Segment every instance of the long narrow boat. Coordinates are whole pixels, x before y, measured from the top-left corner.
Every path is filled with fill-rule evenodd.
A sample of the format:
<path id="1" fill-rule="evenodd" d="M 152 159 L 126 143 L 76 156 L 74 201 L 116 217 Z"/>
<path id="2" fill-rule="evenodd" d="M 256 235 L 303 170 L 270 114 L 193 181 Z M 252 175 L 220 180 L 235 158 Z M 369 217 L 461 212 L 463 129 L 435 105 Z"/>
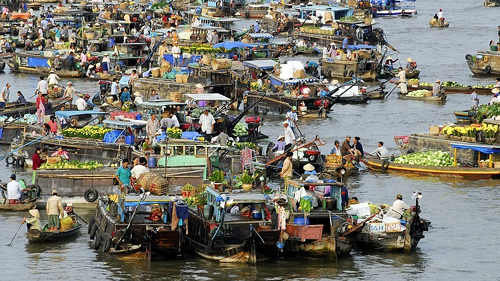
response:
<path id="1" fill-rule="evenodd" d="M 398 94 L 398 98 L 405 100 L 414 100 L 429 101 L 442 102 L 446 101 L 446 95 L 442 96 L 433 96 L 415 97 L 406 95 Z"/>
<path id="2" fill-rule="evenodd" d="M 51 67 L 51 58 L 43 56 L 38 52 L 23 52 L 21 53 L 13 53 L 12 59 L 3 59 L 8 65 L 12 72 L 16 72 L 23 73 L 41 75 L 48 75 L 49 71 L 52 70 L 60 77 L 64 77 L 75 78 L 84 76 L 82 71 L 76 70 L 56 70 Z"/>
<path id="3" fill-rule="evenodd" d="M 27 211 L 35 207 L 36 203 L 34 202 L 28 202 L 30 203 L 18 204 L 0 204 L 0 211 Z"/>
<path id="4" fill-rule="evenodd" d="M 414 165 L 395 163 L 387 160 L 373 159 L 368 160 L 363 160 L 361 161 L 371 169 L 384 171 L 385 170 L 390 171 L 425 174 L 431 176 L 435 175 L 440 176 L 446 176 L 461 177 L 465 179 L 483 179 L 500 178 L 500 169 L 496 168 L 457 167 L 439 167 L 419 165 Z"/>
<path id="5" fill-rule="evenodd" d="M 471 88 L 470 86 L 464 87 L 448 87 L 444 86 L 443 89 L 444 89 L 446 94 L 459 94 L 457 93 L 465 94 L 469 94 L 473 91 L 471 90 L 476 90 L 477 95 L 489 95 L 493 94 L 491 92 L 492 88 L 482 87 L 472 86 Z M 431 85 L 408 85 L 408 91 L 425 90 L 433 91 L 432 90 L 433 86 Z"/>
<path id="6" fill-rule="evenodd" d="M 72 228 L 66 231 L 54 232 L 44 231 L 40 231 L 35 229 L 31 229 L 26 232 L 25 235 L 29 242 L 52 242 L 64 240 L 73 237 L 77 235 L 82 227 L 82 223 L 76 222 Z"/>
<path id="7" fill-rule="evenodd" d="M 9 117 L 12 116 L 16 116 L 21 117 L 25 115 L 26 114 L 32 114 L 36 113 L 37 109 L 36 103 L 30 102 L 29 102 L 25 104 L 8 104 L 5 108 L 1 109 L 0 110 L 0 115 L 4 115 Z M 57 99 L 52 102 L 53 110 L 55 111 L 60 109 L 67 101 L 67 100 L 59 98 L 60 99 Z"/>

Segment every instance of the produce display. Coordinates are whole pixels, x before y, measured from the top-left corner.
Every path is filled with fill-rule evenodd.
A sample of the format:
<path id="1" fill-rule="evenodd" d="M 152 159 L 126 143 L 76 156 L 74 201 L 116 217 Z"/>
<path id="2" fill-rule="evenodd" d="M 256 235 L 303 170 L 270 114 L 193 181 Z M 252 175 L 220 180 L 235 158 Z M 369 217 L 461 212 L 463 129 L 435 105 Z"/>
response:
<path id="1" fill-rule="evenodd" d="M 476 85 L 472 86 L 473 88 L 484 89 L 491 89 L 495 86 L 493 85 L 488 85 L 484 86 L 480 85 Z"/>
<path id="2" fill-rule="evenodd" d="M 426 90 L 415 90 L 417 91 L 412 91 L 407 94 L 406 96 L 413 97 L 418 97 L 416 98 L 424 97 L 426 92 L 428 91 Z"/>
<path id="3" fill-rule="evenodd" d="M 38 119 L 37 115 L 35 114 L 25 114 L 24 116 L 16 120 L 16 122 L 17 122 L 28 124 L 33 124 L 37 123 Z M 0 116 L 0 122 L 11 122 L 15 120 L 17 118 L 11 117 L 13 116 L 9 117 L 2 115 L 4 116 Z"/>
<path id="4" fill-rule="evenodd" d="M 409 79 L 408 82 L 410 84 L 418 84 L 419 83 L 419 79 L 417 78 L 411 78 L 413 79 Z"/>
<path id="5" fill-rule="evenodd" d="M 182 130 L 174 127 L 175 128 L 168 128 L 167 131 L 167 135 L 169 138 L 176 139 L 180 139 L 182 135 Z"/>
<path id="6" fill-rule="evenodd" d="M 233 135 L 238 137 L 239 136 L 243 136 L 248 134 L 248 131 L 244 124 L 239 123 L 234 127 L 233 131 Z"/>
<path id="7" fill-rule="evenodd" d="M 86 126 L 82 128 L 70 128 L 62 130 L 62 135 L 65 137 L 70 137 L 89 138 L 98 140 L 102 140 L 103 139 L 105 134 L 111 131 L 112 131 L 112 129 L 96 126 Z"/>
<path id="8" fill-rule="evenodd" d="M 476 111 L 476 115 L 474 117 L 475 121 L 481 123 L 484 119 L 493 118 L 491 117 L 500 115 L 500 104 L 498 103 L 494 103 L 490 105 L 486 104 L 480 105 Z"/>
<path id="9" fill-rule="evenodd" d="M 442 86 L 447 87 L 467 87 L 469 86 L 452 81 L 446 81 L 442 83 Z"/>
<path id="10" fill-rule="evenodd" d="M 111 120 L 115 120 L 116 116 L 123 116 L 124 118 L 136 120 L 141 120 L 139 119 L 143 116 L 138 112 L 134 112 L 118 111 L 114 111 L 110 113 L 110 118 Z"/>
<path id="11" fill-rule="evenodd" d="M 442 83 L 442 86 L 447 87 L 462 87 L 466 88 L 471 87 L 481 89 L 491 89 L 495 86 L 493 85 L 488 85 L 484 86 L 480 85 L 475 85 L 473 86 L 461 84 L 453 81 L 446 81 Z M 433 86 L 433 84 L 425 82 L 422 82 L 418 85 L 423 86 Z M 408 80 L 410 81 L 414 80 L 412 79 Z"/>
<path id="12" fill-rule="evenodd" d="M 223 48 L 214 48 L 209 44 L 193 44 L 189 46 L 180 46 L 181 51 L 185 53 L 194 53 L 213 54 L 222 53 L 227 52 L 227 50 Z"/>
<path id="13" fill-rule="evenodd" d="M 409 154 L 400 156 L 395 159 L 394 163 L 414 165 L 434 166 L 439 167 L 448 167 L 453 166 L 454 159 L 447 153 L 439 150 L 437 151 L 430 151 L 414 153 Z"/>
<path id="14" fill-rule="evenodd" d="M 425 82 L 422 82 L 418 85 L 423 86 L 433 86 L 434 84 L 429 83 Z"/>
<path id="15" fill-rule="evenodd" d="M 104 166 L 103 164 L 96 161 L 82 162 L 81 162 L 77 160 L 73 160 L 71 161 L 60 161 L 53 164 L 49 164 L 45 163 L 41 165 L 40 169 L 46 169 L 50 170 L 61 169 L 85 170 L 92 170 L 103 167 Z"/>
<path id="16" fill-rule="evenodd" d="M 173 67 L 172 71 L 168 72 L 165 72 L 163 75 L 163 79 L 176 79 L 176 75 L 179 74 L 184 74 L 181 70 L 174 68 Z"/>
<path id="17" fill-rule="evenodd" d="M 238 143 L 234 143 L 234 147 L 235 147 L 241 150 L 246 148 L 255 149 L 256 147 L 255 143 L 247 142 L 236 142 Z"/>
<path id="18" fill-rule="evenodd" d="M 486 138 L 494 138 L 499 130 L 499 125 L 485 124 L 480 125 L 478 124 L 473 124 L 468 126 L 457 126 L 455 127 L 447 126 L 442 129 L 440 133 L 445 135 L 464 136 L 469 137 L 476 138 L 477 133 L 483 131 Z"/>

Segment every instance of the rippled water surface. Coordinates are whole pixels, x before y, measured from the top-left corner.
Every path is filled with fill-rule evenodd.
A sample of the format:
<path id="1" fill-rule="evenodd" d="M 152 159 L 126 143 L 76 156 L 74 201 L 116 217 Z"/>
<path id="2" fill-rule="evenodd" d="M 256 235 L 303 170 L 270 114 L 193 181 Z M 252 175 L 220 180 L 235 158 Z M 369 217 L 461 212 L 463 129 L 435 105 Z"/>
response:
<path id="1" fill-rule="evenodd" d="M 395 193 L 402 193 L 409 200 L 412 190 L 422 191 L 424 196 L 421 201 L 422 215 L 432 221 L 433 227 L 420 243 L 416 252 L 409 255 L 396 253 L 360 252 L 353 251 L 352 256 L 335 262 L 297 259 L 273 261 L 253 267 L 245 265 L 221 265 L 191 256 L 185 256 L 148 263 L 118 261 L 107 255 L 98 253 L 90 248 L 86 228 L 82 230 L 80 236 L 67 242 L 41 245 L 29 245 L 23 235 L 24 225 L 11 246 L 5 246 L 17 230 L 24 214 L 16 213 L 0 213 L 1 228 L 0 237 L 0 259 L 3 269 L 0 280 L 88 280 L 92 279 L 131 280 L 324 280 L 497 280 L 499 233 L 495 214 L 500 213 L 500 193 L 497 187 L 499 180 L 464 181 L 453 179 L 364 171 L 348 181 L 349 193 L 363 201 L 368 200 L 374 203 L 392 203 Z M 379 19 L 379 26 L 384 29 L 389 40 L 399 51 L 390 55 L 403 61 L 410 57 L 418 62 L 422 81 L 433 82 L 437 79 L 456 81 L 463 84 L 493 84 L 493 78 L 473 78 L 466 64 L 464 55 L 486 49 L 490 40 L 496 40 L 496 29 L 500 8 L 483 8 L 482 1 L 418 0 L 417 4 L 418 16 L 406 19 Z M 429 126 L 454 121 L 453 110 L 468 108 L 471 104 L 468 95 L 449 95 L 446 104 L 401 100 L 394 94 L 385 100 L 371 101 L 365 105 L 335 105 L 333 113 L 326 119 L 299 120 L 299 127 L 310 138 L 317 134 L 329 142 L 322 150 L 328 152 L 335 139 L 342 140 L 346 134 L 360 136 L 365 149 L 370 152 L 375 149 L 377 141 L 383 140 L 391 151 L 397 151 L 392 136 L 427 131 Z M 13 91 L 22 90 L 28 98 L 36 87 L 38 77 L 11 73 L 7 70 L 5 74 L 0 74 L 0 85 L 11 82 Z M 439 8 L 443 9 L 451 28 L 445 29 L 430 29 L 427 22 Z M 263 131 L 273 139 L 283 132 L 279 117 L 267 116 Z M 73 81 L 78 91 L 93 93 L 97 91 L 96 83 L 89 81 Z M 0 164 L 0 180 L 6 181 L 11 170 Z M 93 213 L 93 208 L 77 210 L 87 220 Z M 480 96 L 481 102 L 487 102 L 490 97 Z M 25 178 L 31 178 L 27 172 Z"/>

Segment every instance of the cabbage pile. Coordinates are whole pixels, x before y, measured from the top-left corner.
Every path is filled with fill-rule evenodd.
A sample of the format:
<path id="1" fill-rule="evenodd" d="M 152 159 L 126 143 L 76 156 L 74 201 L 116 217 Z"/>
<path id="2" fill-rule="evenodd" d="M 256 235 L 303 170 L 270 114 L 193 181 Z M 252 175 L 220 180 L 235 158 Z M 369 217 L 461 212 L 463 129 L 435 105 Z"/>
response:
<path id="1" fill-rule="evenodd" d="M 412 97 L 424 97 L 426 92 L 428 91 L 426 90 L 415 90 L 417 91 L 412 91 L 407 94 L 407 96 Z"/>
<path id="2" fill-rule="evenodd" d="M 453 158 L 447 153 L 439 150 L 437 151 L 430 151 L 414 153 L 409 154 L 400 156 L 395 159 L 394 162 L 395 163 L 414 165 L 434 166 L 441 167 L 448 167 L 453 166 Z"/>
<path id="3" fill-rule="evenodd" d="M 237 123 L 239 124 L 236 124 L 233 130 L 233 135 L 238 137 L 239 136 L 244 136 L 248 134 L 247 128 L 241 123 Z"/>

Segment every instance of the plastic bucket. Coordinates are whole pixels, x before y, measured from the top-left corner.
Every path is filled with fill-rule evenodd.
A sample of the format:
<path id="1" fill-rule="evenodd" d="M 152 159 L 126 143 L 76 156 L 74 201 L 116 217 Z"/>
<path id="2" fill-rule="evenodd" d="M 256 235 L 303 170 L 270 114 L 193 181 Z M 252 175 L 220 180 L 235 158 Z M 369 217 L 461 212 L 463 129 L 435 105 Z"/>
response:
<path id="1" fill-rule="evenodd" d="M 135 141 L 135 137 L 133 135 L 129 135 L 125 137 L 125 143 L 129 145 L 133 145 Z"/>
<path id="2" fill-rule="evenodd" d="M 108 48 L 112 48 L 115 44 L 115 40 L 113 38 L 109 38 L 108 47 Z"/>
<path id="3" fill-rule="evenodd" d="M 304 217 L 295 217 L 294 220 L 294 224 L 303 225 L 309 225 L 309 218 L 306 218 L 304 221 Z"/>
<path id="4" fill-rule="evenodd" d="M 148 167 L 153 168 L 151 167 L 156 167 L 157 165 L 157 161 L 155 157 L 150 157 L 148 160 Z"/>
<path id="5" fill-rule="evenodd" d="M 279 249 L 283 249 L 285 245 L 285 244 L 279 241 L 277 243 L 277 248 Z"/>

